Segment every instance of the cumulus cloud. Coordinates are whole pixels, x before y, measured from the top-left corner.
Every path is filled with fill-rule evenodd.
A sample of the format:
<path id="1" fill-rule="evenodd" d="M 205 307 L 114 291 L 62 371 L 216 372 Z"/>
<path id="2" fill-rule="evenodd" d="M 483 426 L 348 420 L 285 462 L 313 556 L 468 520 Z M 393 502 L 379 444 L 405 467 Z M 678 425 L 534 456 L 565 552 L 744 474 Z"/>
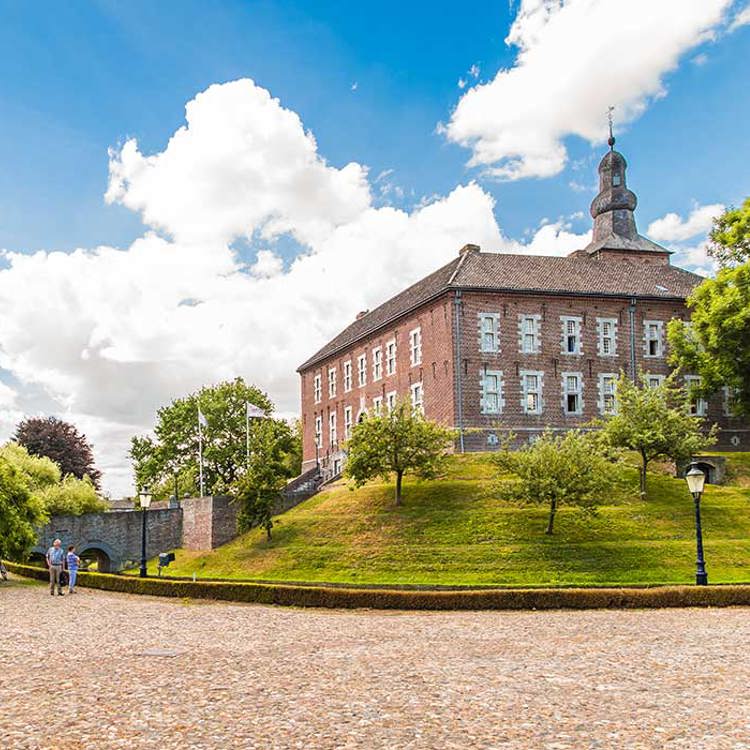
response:
<path id="1" fill-rule="evenodd" d="M 283 414 L 298 411 L 298 379 L 293 369 L 352 319 L 360 308 L 371 307 L 452 258 L 468 240 L 496 250 L 505 242 L 495 220 L 493 198 L 473 182 L 409 211 L 373 205 L 366 169 L 357 163 L 337 168 L 326 163 L 299 118 L 249 80 L 210 87 L 186 106 L 186 121 L 160 153 L 144 154 L 133 139 L 111 154 L 108 199 L 138 211 L 151 229 L 126 249 L 102 247 L 71 252 L 6 253 L 6 267 L 0 270 L 0 309 L 11 312 L 0 317 L 0 365 L 27 387 L 38 389 L 92 438 L 107 487 L 117 493 L 130 490 L 126 453 L 130 435 L 150 428 L 157 407 L 202 385 L 241 375 L 268 391 Z M 286 232 L 303 247 L 285 268 L 274 246 L 274 239 Z M 257 252 L 248 269 L 231 244 L 240 238 Z M 12 407 L 11 395 L 0 388 L 0 410 Z"/>
<path id="2" fill-rule="evenodd" d="M 563 139 L 573 134 L 596 144 L 605 138 L 607 106 L 614 105 L 619 128 L 641 115 L 650 101 L 665 94 L 664 75 L 676 68 L 683 54 L 710 38 L 722 23 L 733 0 L 628 0 L 523 0 L 505 42 L 519 51 L 512 67 L 500 70 L 492 81 L 472 87 L 463 94 L 444 131 L 450 140 L 473 150 L 469 165 L 483 167 L 486 173 L 500 179 L 512 180 L 530 177 L 548 177 L 560 172 L 568 159 Z"/>
<path id="3" fill-rule="evenodd" d="M 750 4 L 747 4 L 735 14 L 729 26 L 729 31 L 734 31 L 739 28 L 746 25 L 750 25 Z"/>
<path id="4" fill-rule="evenodd" d="M 654 221 L 648 226 L 647 234 L 656 241 L 681 242 L 693 238 L 700 234 L 706 234 L 711 228 L 714 218 L 722 213 L 726 207 L 722 204 L 711 204 L 707 205 L 696 205 L 685 220 L 679 214 L 671 212 Z"/>

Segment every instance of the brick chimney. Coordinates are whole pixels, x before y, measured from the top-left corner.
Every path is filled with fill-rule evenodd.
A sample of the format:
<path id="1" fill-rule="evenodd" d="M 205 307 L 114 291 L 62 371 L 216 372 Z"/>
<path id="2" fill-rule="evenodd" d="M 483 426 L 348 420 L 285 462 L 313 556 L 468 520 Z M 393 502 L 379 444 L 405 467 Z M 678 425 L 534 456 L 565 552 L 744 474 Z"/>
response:
<path id="1" fill-rule="evenodd" d="M 369 313 L 369 310 L 364 310 L 357 313 L 355 320 L 359 320 Z"/>
<path id="2" fill-rule="evenodd" d="M 459 256 L 462 256 L 468 253 L 480 253 L 480 246 L 475 244 L 465 244 L 459 251 Z"/>

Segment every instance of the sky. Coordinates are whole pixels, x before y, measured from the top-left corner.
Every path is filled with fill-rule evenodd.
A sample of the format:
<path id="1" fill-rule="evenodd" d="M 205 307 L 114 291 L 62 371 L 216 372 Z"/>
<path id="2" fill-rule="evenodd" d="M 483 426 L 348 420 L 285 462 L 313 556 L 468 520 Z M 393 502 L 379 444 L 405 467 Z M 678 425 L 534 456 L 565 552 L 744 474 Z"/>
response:
<path id="1" fill-rule="evenodd" d="M 586 245 L 591 225 L 588 207 L 596 191 L 596 165 L 606 149 L 608 107 L 613 106 L 617 146 L 629 161 L 628 185 L 639 196 L 638 229 L 674 251 L 673 262 L 707 276 L 714 270 L 704 244 L 713 217 L 750 194 L 747 92 L 750 15 L 748 0 L 490 0 L 467 7 L 447 2 L 148 2 L 144 0 L 49 3 L 0 0 L 0 407 L 0 440 L 8 439 L 23 416 L 51 414 L 74 422 L 91 439 L 107 490 L 116 496 L 134 491 L 127 452 L 131 435 L 148 433 L 159 407 L 202 386 L 240 375 L 267 391 L 283 417 L 299 413 L 298 365 L 355 317 L 453 258 L 460 247 L 470 241 L 488 251 L 562 255 Z"/>

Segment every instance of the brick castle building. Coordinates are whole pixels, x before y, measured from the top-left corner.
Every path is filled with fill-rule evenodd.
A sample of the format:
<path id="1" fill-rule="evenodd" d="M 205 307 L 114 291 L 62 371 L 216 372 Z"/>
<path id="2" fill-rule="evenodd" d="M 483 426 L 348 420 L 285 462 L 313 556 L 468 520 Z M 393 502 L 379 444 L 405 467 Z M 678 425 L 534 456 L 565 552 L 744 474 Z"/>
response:
<path id="1" fill-rule="evenodd" d="M 359 315 L 355 321 L 300 366 L 303 433 L 303 472 L 319 461 L 326 475 L 338 474 L 344 462 L 343 446 L 354 424 L 368 413 L 378 413 L 407 398 L 429 418 L 459 430 L 457 450 L 491 450 L 508 431 L 528 439 L 548 428 L 563 430 L 580 426 L 615 409 L 614 385 L 621 370 L 631 377 L 642 369 L 654 383 L 668 375 L 666 325 L 673 318 L 687 319 L 686 298 L 702 278 L 670 264 L 670 251 L 637 233 L 634 212 L 638 200 L 626 183 L 626 162 L 610 138 L 610 149 L 599 165 L 600 190 L 590 206 L 594 224 L 591 244 L 564 257 L 485 253 L 476 245 L 465 245 L 454 260 L 371 311 Z M 750 431 L 745 423 L 730 415 L 727 392 L 693 402 L 693 411 L 720 425 L 720 446 L 726 449 L 750 450 Z"/>

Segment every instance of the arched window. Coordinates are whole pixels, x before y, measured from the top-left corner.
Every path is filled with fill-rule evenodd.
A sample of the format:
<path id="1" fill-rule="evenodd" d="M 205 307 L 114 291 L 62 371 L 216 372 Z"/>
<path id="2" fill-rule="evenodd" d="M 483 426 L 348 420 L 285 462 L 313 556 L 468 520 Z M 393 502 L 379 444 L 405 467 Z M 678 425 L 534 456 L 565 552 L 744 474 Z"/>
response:
<path id="1" fill-rule="evenodd" d="M 621 174 L 618 172 L 614 172 L 612 176 L 612 187 L 616 187 L 621 185 Z"/>

